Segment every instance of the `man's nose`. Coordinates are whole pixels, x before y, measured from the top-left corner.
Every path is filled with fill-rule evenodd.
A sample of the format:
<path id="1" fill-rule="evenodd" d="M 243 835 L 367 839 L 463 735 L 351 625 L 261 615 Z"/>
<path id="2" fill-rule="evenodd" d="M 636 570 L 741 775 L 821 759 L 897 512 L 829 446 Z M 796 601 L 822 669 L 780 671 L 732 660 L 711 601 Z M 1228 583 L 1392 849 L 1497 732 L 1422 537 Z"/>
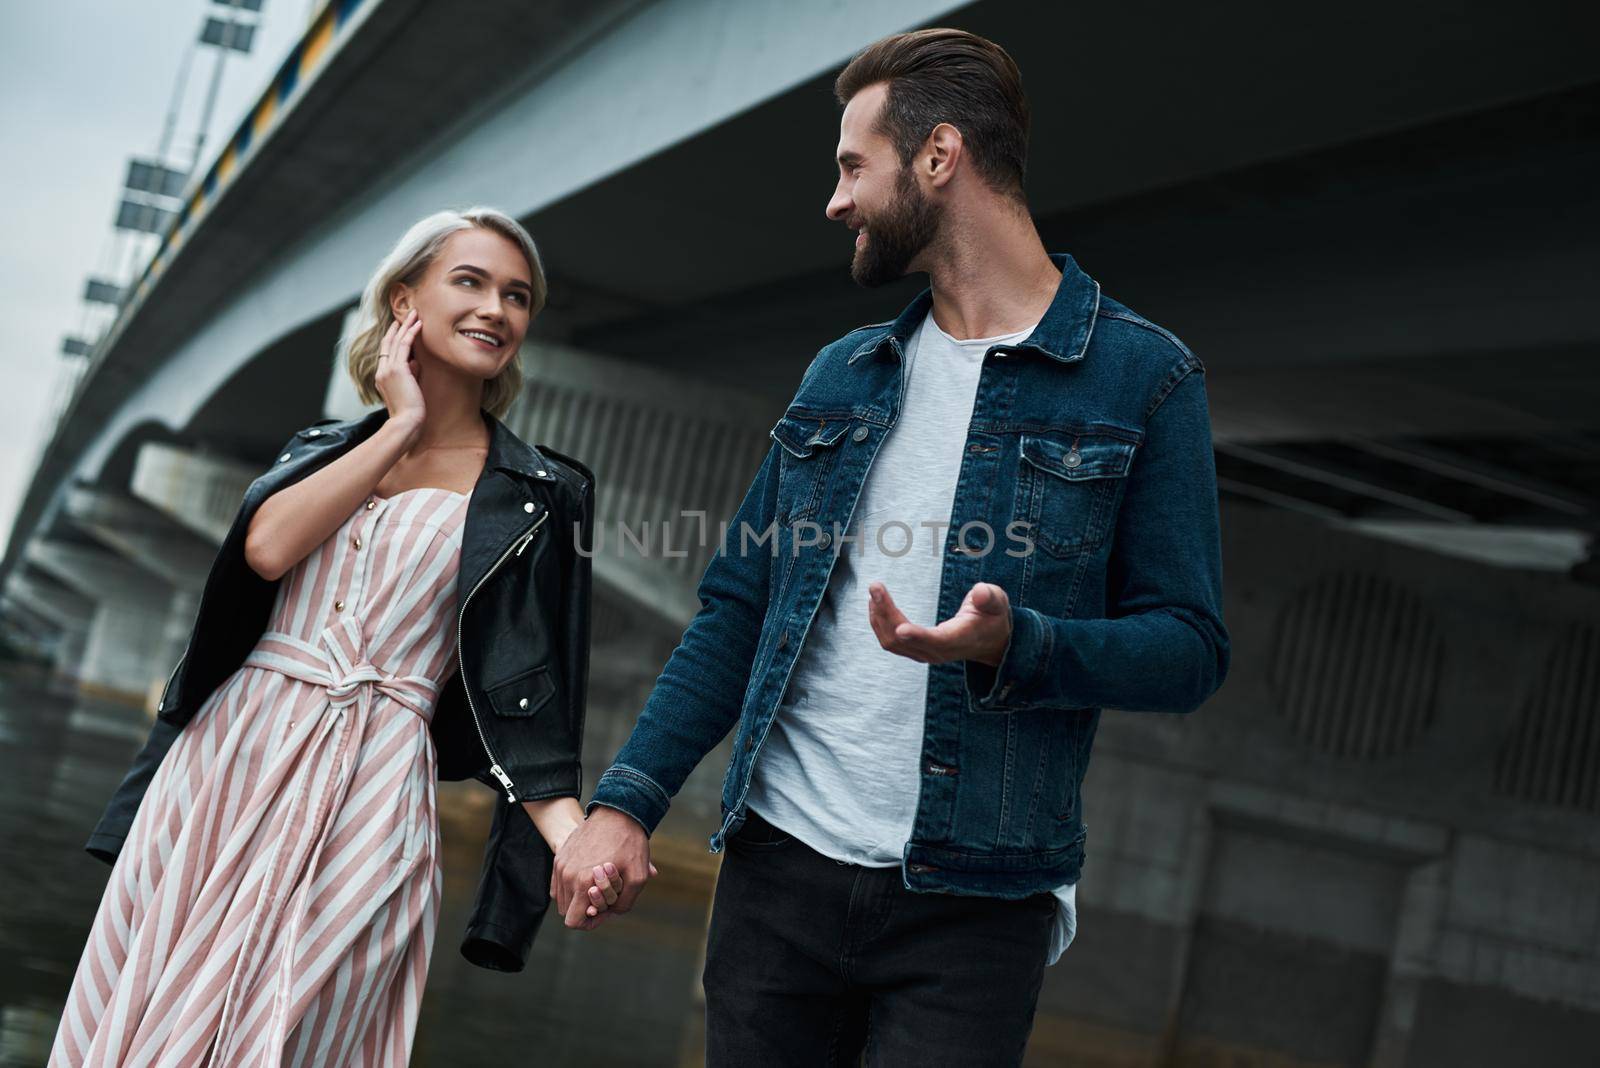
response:
<path id="1" fill-rule="evenodd" d="M 847 217 L 853 206 L 852 198 L 840 187 L 835 191 L 826 208 L 825 214 L 831 221 L 842 221 Z"/>

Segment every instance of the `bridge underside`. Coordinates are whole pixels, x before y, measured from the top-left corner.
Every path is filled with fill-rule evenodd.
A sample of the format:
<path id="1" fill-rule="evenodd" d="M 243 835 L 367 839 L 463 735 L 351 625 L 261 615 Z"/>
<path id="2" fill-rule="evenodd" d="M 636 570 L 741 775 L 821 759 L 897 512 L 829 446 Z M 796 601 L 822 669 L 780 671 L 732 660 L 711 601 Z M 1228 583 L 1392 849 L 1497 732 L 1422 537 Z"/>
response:
<path id="1" fill-rule="evenodd" d="M 1553 1049 L 1600 1017 L 1586 888 L 1600 878 L 1591 825 L 1600 804 L 1600 732 L 1593 728 L 1599 660 L 1600 366 L 1592 280 L 1600 249 L 1600 8 L 1551 0 L 1341 4 L 1285 14 L 1282 5 L 948 3 L 895 0 L 848 6 L 767 0 L 606 3 L 387 0 L 364 6 L 365 21 L 128 316 L 43 460 L 0 567 L 6 612 L 32 631 L 55 631 L 58 673 L 94 692 L 151 702 L 186 639 L 205 570 L 245 487 L 293 429 L 323 414 L 355 414 L 331 350 L 367 273 L 409 222 L 438 207 L 496 203 L 529 224 L 551 273 L 551 299 L 524 354 L 529 387 L 508 421 L 521 435 L 583 458 L 600 477 L 592 706 L 585 746 L 591 772 L 620 745 L 696 603 L 695 584 L 768 445 L 770 429 L 816 349 L 849 328 L 895 315 L 920 281 L 864 292 L 848 280 L 849 234 L 823 217 L 837 132 L 832 71 L 878 34 L 933 21 L 993 36 L 1019 60 L 1034 104 L 1030 200 L 1047 245 L 1069 253 L 1114 296 L 1177 333 L 1205 360 L 1223 511 L 1227 615 L 1236 653 L 1227 686 L 1199 717 L 1106 716 L 1086 799 L 1103 834 L 1084 896 L 1098 933 L 1072 949 L 1080 963 L 1048 983 L 1034 1048 L 1131 1064 L 1244 1050 L 1254 1059 L 1395 1064 L 1462 1063 L 1439 1049 L 1516 1062 L 1472 1021 L 1515 1017 Z M 1341 1014 L 1283 1006 L 1302 1048 L 1253 1049 L 1261 1009 L 1287 991 L 1327 987 Z M 668 817 L 695 837 L 720 814 L 721 753 L 709 756 Z M 430 82 L 411 72 L 468 53 L 475 61 Z M 1265 978 L 1245 1002 L 1232 987 L 1239 975 Z M 623 528 L 643 543 L 615 552 Z"/>

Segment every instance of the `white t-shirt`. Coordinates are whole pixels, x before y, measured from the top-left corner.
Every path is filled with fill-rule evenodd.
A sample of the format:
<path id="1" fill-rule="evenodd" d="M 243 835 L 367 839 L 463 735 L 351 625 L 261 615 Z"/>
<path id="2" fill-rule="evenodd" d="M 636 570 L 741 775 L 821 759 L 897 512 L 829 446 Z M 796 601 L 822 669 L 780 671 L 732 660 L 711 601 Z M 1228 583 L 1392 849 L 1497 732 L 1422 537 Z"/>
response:
<path id="1" fill-rule="evenodd" d="M 881 580 L 907 620 L 925 626 L 936 625 L 944 544 L 983 358 L 990 347 L 1024 340 L 1034 327 L 990 338 L 957 340 L 942 332 L 929 313 L 906 347 L 906 383 L 900 414 L 872 463 L 846 535 L 859 540 L 841 542 L 829 583 L 753 772 L 747 804 L 765 819 L 825 856 L 868 867 L 899 866 L 912 829 L 919 793 L 928 665 L 883 650 L 868 621 L 868 583 Z M 1075 882 L 1055 889 L 1058 906 L 1047 963 L 1053 964 L 1076 934 Z"/>

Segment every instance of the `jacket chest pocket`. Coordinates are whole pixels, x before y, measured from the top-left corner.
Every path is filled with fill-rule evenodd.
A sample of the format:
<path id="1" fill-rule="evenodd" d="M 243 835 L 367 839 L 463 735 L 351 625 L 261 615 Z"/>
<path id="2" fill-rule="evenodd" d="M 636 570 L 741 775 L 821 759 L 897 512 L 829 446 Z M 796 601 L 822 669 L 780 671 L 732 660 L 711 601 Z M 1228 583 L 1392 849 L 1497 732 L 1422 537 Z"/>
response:
<path id="1" fill-rule="evenodd" d="M 536 714 L 548 703 L 555 693 L 555 684 L 550 673 L 549 665 L 542 665 L 517 674 L 484 690 L 485 694 L 495 714 L 504 717 L 528 717 Z"/>
<path id="2" fill-rule="evenodd" d="M 1131 466 L 1139 442 L 1104 432 L 1079 433 L 1025 434 L 1020 437 L 1020 457 L 1015 506 L 1015 517 L 1030 524 L 1029 533 L 1038 546 L 1054 557 L 1071 557 L 1094 549 L 1102 543 L 1109 532 L 1118 491 Z"/>
<path id="3" fill-rule="evenodd" d="M 837 446 L 851 424 L 849 418 L 827 419 L 797 415 L 793 412 L 784 414 L 769 434 L 781 447 L 776 518 L 780 524 L 802 520 L 814 515 L 820 505 L 828 473 L 838 452 Z"/>

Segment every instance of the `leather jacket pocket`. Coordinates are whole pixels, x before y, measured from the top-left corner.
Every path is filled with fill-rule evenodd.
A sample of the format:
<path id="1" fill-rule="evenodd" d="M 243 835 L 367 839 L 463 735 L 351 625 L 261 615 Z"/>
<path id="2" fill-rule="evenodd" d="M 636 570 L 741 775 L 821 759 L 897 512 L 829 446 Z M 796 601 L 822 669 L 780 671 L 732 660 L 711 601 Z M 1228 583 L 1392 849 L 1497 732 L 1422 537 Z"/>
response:
<path id="1" fill-rule="evenodd" d="M 484 690 L 485 694 L 494 712 L 502 717 L 527 717 L 535 715 L 555 694 L 555 685 L 547 664 L 520 673 Z"/>
<path id="2" fill-rule="evenodd" d="M 1038 545 L 1056 558 L 1076 555 L 1097 548 L 1108 534 L 1117 490 L 1132 464 L 1139 441 L 1110 433 L 1098 432 L 1059 432 L 1046 435 L 1022 434 L 1021 441 L 1015 517 L 1030 524 L 1028 533 Z"/>

